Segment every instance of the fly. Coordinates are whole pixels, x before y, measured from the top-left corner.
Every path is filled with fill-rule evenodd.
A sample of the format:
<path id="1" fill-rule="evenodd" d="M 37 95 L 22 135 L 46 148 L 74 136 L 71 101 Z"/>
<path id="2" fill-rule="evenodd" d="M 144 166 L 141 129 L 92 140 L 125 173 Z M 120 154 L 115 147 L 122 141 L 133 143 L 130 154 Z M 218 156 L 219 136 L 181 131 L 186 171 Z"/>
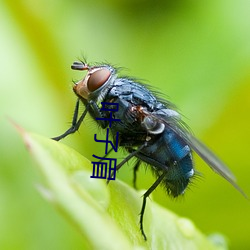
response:
<path id="1" fill-rule="evenodd" d="M 124 148 L 129 153 L 121 163 L 117 165 L 117 171 L 134 156 L 137 159 L 134 168 L 134 187 L 136 180 L 136 173 L 141 163 L 145 163 L 150 166 L 157 178 L 150 188 L 144 193 L 140 216 L 140 229 L 145 240 L 146 240 L 146 235 L 143 228 L 143 219 L 147 198 L 156 188 L 159 184 L 163 185 L 170 196 L 175 197 L 183 194 L 195 173 L 194 164 L 192 157 L 192 151 L 194 151 L 216 172 L 229 182 L 240 192 L 246 197 L 244 193 L 236 183 L 236 179 L 232 173 L 222 161 L 202 143 L 193 136 L 188 130 L 182 121 L 179 113 L 175 110 L 175 106 L 168 101 L 159 98 L 143 84 L 127 77 L 119 77 L 115 68 L 107 64 L 91 66 L 84 62 L 74 62 L 71 67 L 74 70 L 78 70 L 87 71 L 86 76 L 74 85 L 73 90 L 78 98 L 76 104 L 71 127 L 63 134 L 52 139 L 58 141 L 78 130 L 87 113 L 91 115 L 100 126 L 104 129 L 108 127 L 108 122 L 103 119 L 96 120 L 96 118 L 106 118 L 110 117 L 110 111 L 101 111 L 100 106 L 101 102 L 119 103 L 119 112 L 113 113 L 113 118 L 119 120 L 110 128 L 113 138 L 119 131 L 119 146 Z M 85 110 L 78 118 L 80 102 L 84 104 Z"/>

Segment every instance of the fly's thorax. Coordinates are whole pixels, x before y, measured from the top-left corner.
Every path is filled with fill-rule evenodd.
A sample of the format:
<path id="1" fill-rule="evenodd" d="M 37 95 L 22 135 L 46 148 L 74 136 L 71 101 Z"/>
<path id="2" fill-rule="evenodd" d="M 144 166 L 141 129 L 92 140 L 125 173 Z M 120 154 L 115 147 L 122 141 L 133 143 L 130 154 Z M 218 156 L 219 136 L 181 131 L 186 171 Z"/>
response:
<path id="1" fill-rule="evenodd" d="M 114 82 L 117 76 L 114 68 L 108 65 L 104 65 L 102 66 L 90 67 L 86 66 L 81 70 L 88 70 L 88 72 L 84 78 L 78 82 L 77 82 L 73 88 L 74 91 L 76 95 L 82 99 L 89 100 L 102 101 L 106 94 L 110 85 Z"/>

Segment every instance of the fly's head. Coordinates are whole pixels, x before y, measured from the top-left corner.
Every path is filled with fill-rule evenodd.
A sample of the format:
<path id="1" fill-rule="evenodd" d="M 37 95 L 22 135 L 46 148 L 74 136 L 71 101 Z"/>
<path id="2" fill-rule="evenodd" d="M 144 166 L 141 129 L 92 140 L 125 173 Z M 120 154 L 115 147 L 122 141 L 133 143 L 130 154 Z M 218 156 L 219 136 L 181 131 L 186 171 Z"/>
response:
<path id="1" fill-rule="evenodd" d="M 116 73 L 114 68 L 109 65 L 91 66 L 85 63 L 81 62 L 74 62 L 71 67 L 72 69 L 77 70 L 86 70 L 87 72 L 86 76 L 83 79 L 76 83 L 73 89 L 76 95 L 82 99 L 88 100 L 91 99 L 101 99 L 105 96 L 106 92 L 105 89 L 107 89 L 106 87 L 113 83 L 113 82 L 116 77 Z"/>

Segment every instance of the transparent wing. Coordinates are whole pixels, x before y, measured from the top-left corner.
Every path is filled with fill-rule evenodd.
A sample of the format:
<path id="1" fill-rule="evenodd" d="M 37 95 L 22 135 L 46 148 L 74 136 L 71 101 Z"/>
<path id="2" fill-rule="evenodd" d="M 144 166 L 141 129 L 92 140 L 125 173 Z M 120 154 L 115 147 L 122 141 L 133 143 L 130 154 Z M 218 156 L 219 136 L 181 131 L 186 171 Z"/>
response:
<path id="1" fill-rule="evenodd" d="M 163 123 L 166 127 L 168 127 L 172 130 L 183 140 L 189 145 L 191 149 L 197 153 L 211 168 L 213 170 L 220 175 L 235 187 L 241 194 L 247 198 L 248 198 L 241 188 L 237 185 L 235 176 L 233 174 L 225 164 L 209 149 L 201 142 L 191 134 L 182 122 L 179 117 L 166 115 L 165 116 L 161 114 L 160 115 L 154 114 L 150 114 L 155 118 L 153 119 L 158 119 L 158 121 Z"/>
<path id="2" fill-rule="evenodd" d="M 247 198 L 248 198 L 241 188 L 237 185 L 235 176 L 233 174 L 227 166 L 209 149 L 201 142 L 187 131 L 183 128 L 180 126 L 170 126 L 173 131 L 177 133 L 202 159 L 217 173 L 220 175 L 235 187 L 241 194 Z"/>

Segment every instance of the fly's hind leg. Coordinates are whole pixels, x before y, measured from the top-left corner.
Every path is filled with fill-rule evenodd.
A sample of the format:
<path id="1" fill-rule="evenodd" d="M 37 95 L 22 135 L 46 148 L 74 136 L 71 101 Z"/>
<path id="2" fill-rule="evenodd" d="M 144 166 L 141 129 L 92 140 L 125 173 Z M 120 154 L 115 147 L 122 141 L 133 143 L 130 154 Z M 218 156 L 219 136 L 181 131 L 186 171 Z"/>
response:
<path id="1" fill-rule="evenodd" d="M 163 172 L 163 174 L 158 177 L 158 178 L 148 190 L 144 193 L 143 198 L 142 206 L 140 214 L 140 229 L 145 241 L 147 240 L 146 234 L 145 234 L 143 226 L 143 222 L 144 214 L 146 206 L 146 200 L 149 195 L 153 192 L 162 181 L 165 176 L 167 172 Z"/>
<path id="2" fill-rule="evenodd" d="M 135 165 L 133 169 L 133 186 L 136 190 L 137 189 L 136 184 L 137 176 L 137 172 L 140 166 L 141 162 L 140 160 L 137 160 Z"/>

